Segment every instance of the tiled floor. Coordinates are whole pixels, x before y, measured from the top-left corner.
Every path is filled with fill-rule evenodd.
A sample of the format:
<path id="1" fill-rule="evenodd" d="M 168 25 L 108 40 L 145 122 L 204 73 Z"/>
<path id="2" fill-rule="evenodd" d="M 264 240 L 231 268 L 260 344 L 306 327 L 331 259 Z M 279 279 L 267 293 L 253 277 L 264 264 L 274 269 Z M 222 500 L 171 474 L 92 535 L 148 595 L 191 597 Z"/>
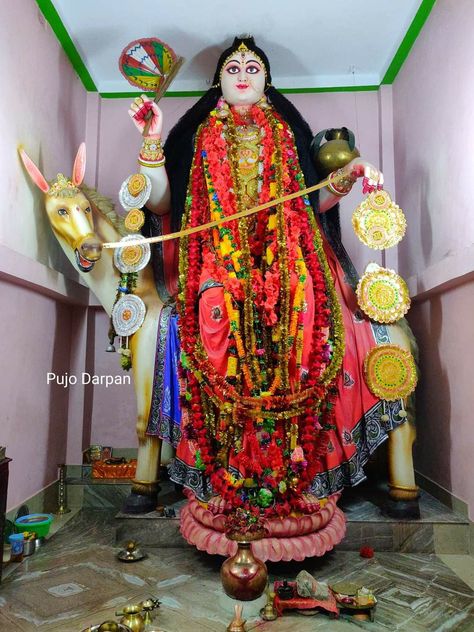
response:
<path id="1" fill-rule="evenodd" d="M 0 589 L 0 632 L 28 632 L 35 630 L 50 632 L 79 632 L 90 625 L 114 618 L 115 610 L 128 603 L 138 602 L 152 595 L 163 601 L 156 619 L 157 628 L 171 632 L 223 632 L 230 621 L 233 602 L 222 593 L 219 577 L 220 558 L 212 558 L 189 547 L 157 549 L 149 549 L 147 559 L 134 564 L 125 565 L 116 559 L 113 512 L 108 510 L 85 509 L 77 514 L 37 552 L 5 579 Z M 247 619 L 247 629 L 279 632 L 320 630 L 331 631 L 355 630 L 356 626 L 371 630 L 393 630 L 446 632 L 451 630 L 474 631 L 474 592 L 448 565 L 465 569 L 461 572 L 468 581 L 473 559 L 468 556 L 446 556 L 442 559 L 434 554 L 377 553 L 372 560 L 363 559 L 355 552 L 338 550 L 322 558 L 293 564 L 269 564 L 271 578 L 293 578 L 303 567 L 321 581 L 352 580 L 372 588 L 377 595 L 378 603 L 374 623 L 334 621 L 321 614 L 316 616 L 286 615 L 277 621 L 264 623 L 256 615 L 261 604 L 244 604 L 244 615 Z"/>

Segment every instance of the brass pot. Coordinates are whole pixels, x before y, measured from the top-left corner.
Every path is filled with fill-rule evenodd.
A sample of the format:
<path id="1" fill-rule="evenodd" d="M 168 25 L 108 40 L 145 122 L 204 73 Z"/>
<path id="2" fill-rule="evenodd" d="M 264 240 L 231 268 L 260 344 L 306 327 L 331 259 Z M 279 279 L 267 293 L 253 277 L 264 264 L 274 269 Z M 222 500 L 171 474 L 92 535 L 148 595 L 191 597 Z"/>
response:
<path id="1" fill-rule="evenodd" d="M 144 619 L 141 614 L 140 615 L 141 610 L 140 606 L 133 605 L 123 608 L 123 616 L 119 622 L 129 627 L 132 632 L 143 632 L 145 625 Z"/>
<path id="2" fill-rule="evenodd" d="M 225 593 L 229 596 L 240 601 L 250 601 L 258 598 L 264 591 L 267 585 L 268 573 L 267 568 L 264 562 L 254 556 L 252 551 L 251 542 L 245 540 L 237 541 L 238 547 L 236 554 L 224 561 L 221 568 L 220 573 L 222 583 Z"/>
<path id="3" fill-rule="evenodd" d="M 355 158 L 360 156 L 359 150 L 355 146 L 355 138 L 353 133 L 347 127 L 323 130 L 316 135 L 312 141 L 310 150 L 314 164 L 318 174 L 321 178 L 325 178 L 332 172 L 344 166 Z M 321 145 L 323 138 L 327 141 Z"/>

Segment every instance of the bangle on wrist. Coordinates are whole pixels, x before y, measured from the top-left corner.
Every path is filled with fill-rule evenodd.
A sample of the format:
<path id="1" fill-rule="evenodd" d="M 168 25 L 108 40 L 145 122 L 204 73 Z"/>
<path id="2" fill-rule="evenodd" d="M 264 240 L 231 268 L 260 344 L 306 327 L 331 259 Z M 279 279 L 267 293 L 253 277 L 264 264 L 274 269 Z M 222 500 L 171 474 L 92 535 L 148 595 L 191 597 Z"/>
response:
<path id="1" fill-rule="evenodd" d="M 157 137 L 151 137 L 147 136 L 149 137 L 144 137 L 142 145 L 139 156 L 139 161 L 141 160 L 147 163 L 155 163 L 160 162 L 164 160 L 163 150 L 162 149 L 161 138 Z"/>
<path id="2" fill-rule="evenodd" d="M 345 173 L 344 168 L 342 168 L 329 174 L 329 179 L 333 180 L 334 177 L 334 181 L 328 183 L 327 188 L 332 194 L 337 196 L 342 197 L 346 195 L 351 191 L 352 187 L 356 180 L 354 177 Z"/>
<path id="3" fill-rule="evenodd" d="M 144 160 L 139 157 L 137 161 L 139 165 L 150 168 L 155 168 L 164 166 L 166 162 L 166 161 L 163 155 L 163 158 L 159 161 L 148 161 Z"/>

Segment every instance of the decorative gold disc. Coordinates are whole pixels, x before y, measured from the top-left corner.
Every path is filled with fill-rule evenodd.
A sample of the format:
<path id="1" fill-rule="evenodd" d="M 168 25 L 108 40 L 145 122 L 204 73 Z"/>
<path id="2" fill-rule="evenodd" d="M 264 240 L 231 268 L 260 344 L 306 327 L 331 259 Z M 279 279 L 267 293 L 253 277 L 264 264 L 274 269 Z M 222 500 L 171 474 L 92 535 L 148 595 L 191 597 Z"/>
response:
<path id="1" fill-rule="evenodd" d="M 125 210 L 129 211 L 133 209 L 143 207 L 147 202 L 151 193 L 151 180 L 146 174 L 136 173 L 128 177 L 121 185 L 119 193 L 119 199 L 121 204 Z"/>
<path id="2" fill-rule="evenodd" d="M 136 173 L 131 176 L 128 181 L 127 187 L 130 194 L 135 197 L 145 189 L 146 185 L 146 180 L 144 174 Z"/>
<path id="3" fill-rule="evenodd" d="M 406 229 L 406 220 L 403 212 L 398 205 L 392 202 L 389 195 L 386 191 L 381 190 L 372 192 L 357 208 L 354 212 L 352 218 L 352 222 L 354 230 L 360 240 L 369 247 L 375 249 L 383 249 L 391 247 L 397 244 L 404 236 Z"/>
<path id="4" fill-rule="evenodd" d="M 370 391 L 378 398 L 388 401 L 393 401 L 406 398 L 414 391 L 417 381 L 416 365 L 412 353 L 396 345 L 387 344 L 377 346 L 369 351 L 364 361 L 365 378 Z"/>
<path id="5" fill-rule="evenodd" d="M 143 211 L 137 208 L 135 208 L 130 210 L 125 218 L 124 223 L 126 229 L 131 232 L 137 232 L 143 225 L 145 221 L 145 216 Z"/>
<path id="6" fill-rule="evenodd" d="M 142 299 L 136 295 L 129 294 L 121 297 L 114 305 L 111 316 L 115 331 L 120 336 L 131 336 L 140 328 L 143 323 L 146 313 L 146 308 Z"/>
<path id="7" fill-rule="evenodd" d="M 145 239 L 142 235 L 136 234 L 130 234 L 121 239 L 123 246 L 114 250 L 114 263 L 117 269 L 123 273 L 134 273 L 143 269 L 149 262 L 151 254 L 150 245 L 146 242 L 142 244 L 127 246 L 127 241 L 144 241 Z"/>
<path id="8" fill-rule="evenodd" d="M 410 301 L 408 288 L 404 280 L 392 270 L 383 268 L 375 264 L 370 264 L 359 281 L 356 292 L 359 305 L 363 312 L 372 320 L 382 323 L 394 323 L 406 314 L 410 306 Z"/>

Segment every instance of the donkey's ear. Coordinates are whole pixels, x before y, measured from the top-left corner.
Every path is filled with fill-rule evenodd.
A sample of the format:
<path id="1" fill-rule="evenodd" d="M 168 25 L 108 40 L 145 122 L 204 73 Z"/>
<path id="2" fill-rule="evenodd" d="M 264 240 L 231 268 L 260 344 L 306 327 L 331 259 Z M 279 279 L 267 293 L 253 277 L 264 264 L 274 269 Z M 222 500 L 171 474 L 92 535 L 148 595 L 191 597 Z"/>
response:
<path id="1" fill-rule="evenodd" d="M 50 187 L 48 183 L 38 168 L 22 148 L 19 148 L 19 153 L 22 161 L 33 182 L 45 193 L 48 193 Z"/>
<path id="2" fill-rule="evenodd" d="M 79 147 L 74 163 L 72 178 L 73 184 L 76 186 L 80 186 L 84 178 L 86 162 L 86 146 L 83 141 Z"/>

